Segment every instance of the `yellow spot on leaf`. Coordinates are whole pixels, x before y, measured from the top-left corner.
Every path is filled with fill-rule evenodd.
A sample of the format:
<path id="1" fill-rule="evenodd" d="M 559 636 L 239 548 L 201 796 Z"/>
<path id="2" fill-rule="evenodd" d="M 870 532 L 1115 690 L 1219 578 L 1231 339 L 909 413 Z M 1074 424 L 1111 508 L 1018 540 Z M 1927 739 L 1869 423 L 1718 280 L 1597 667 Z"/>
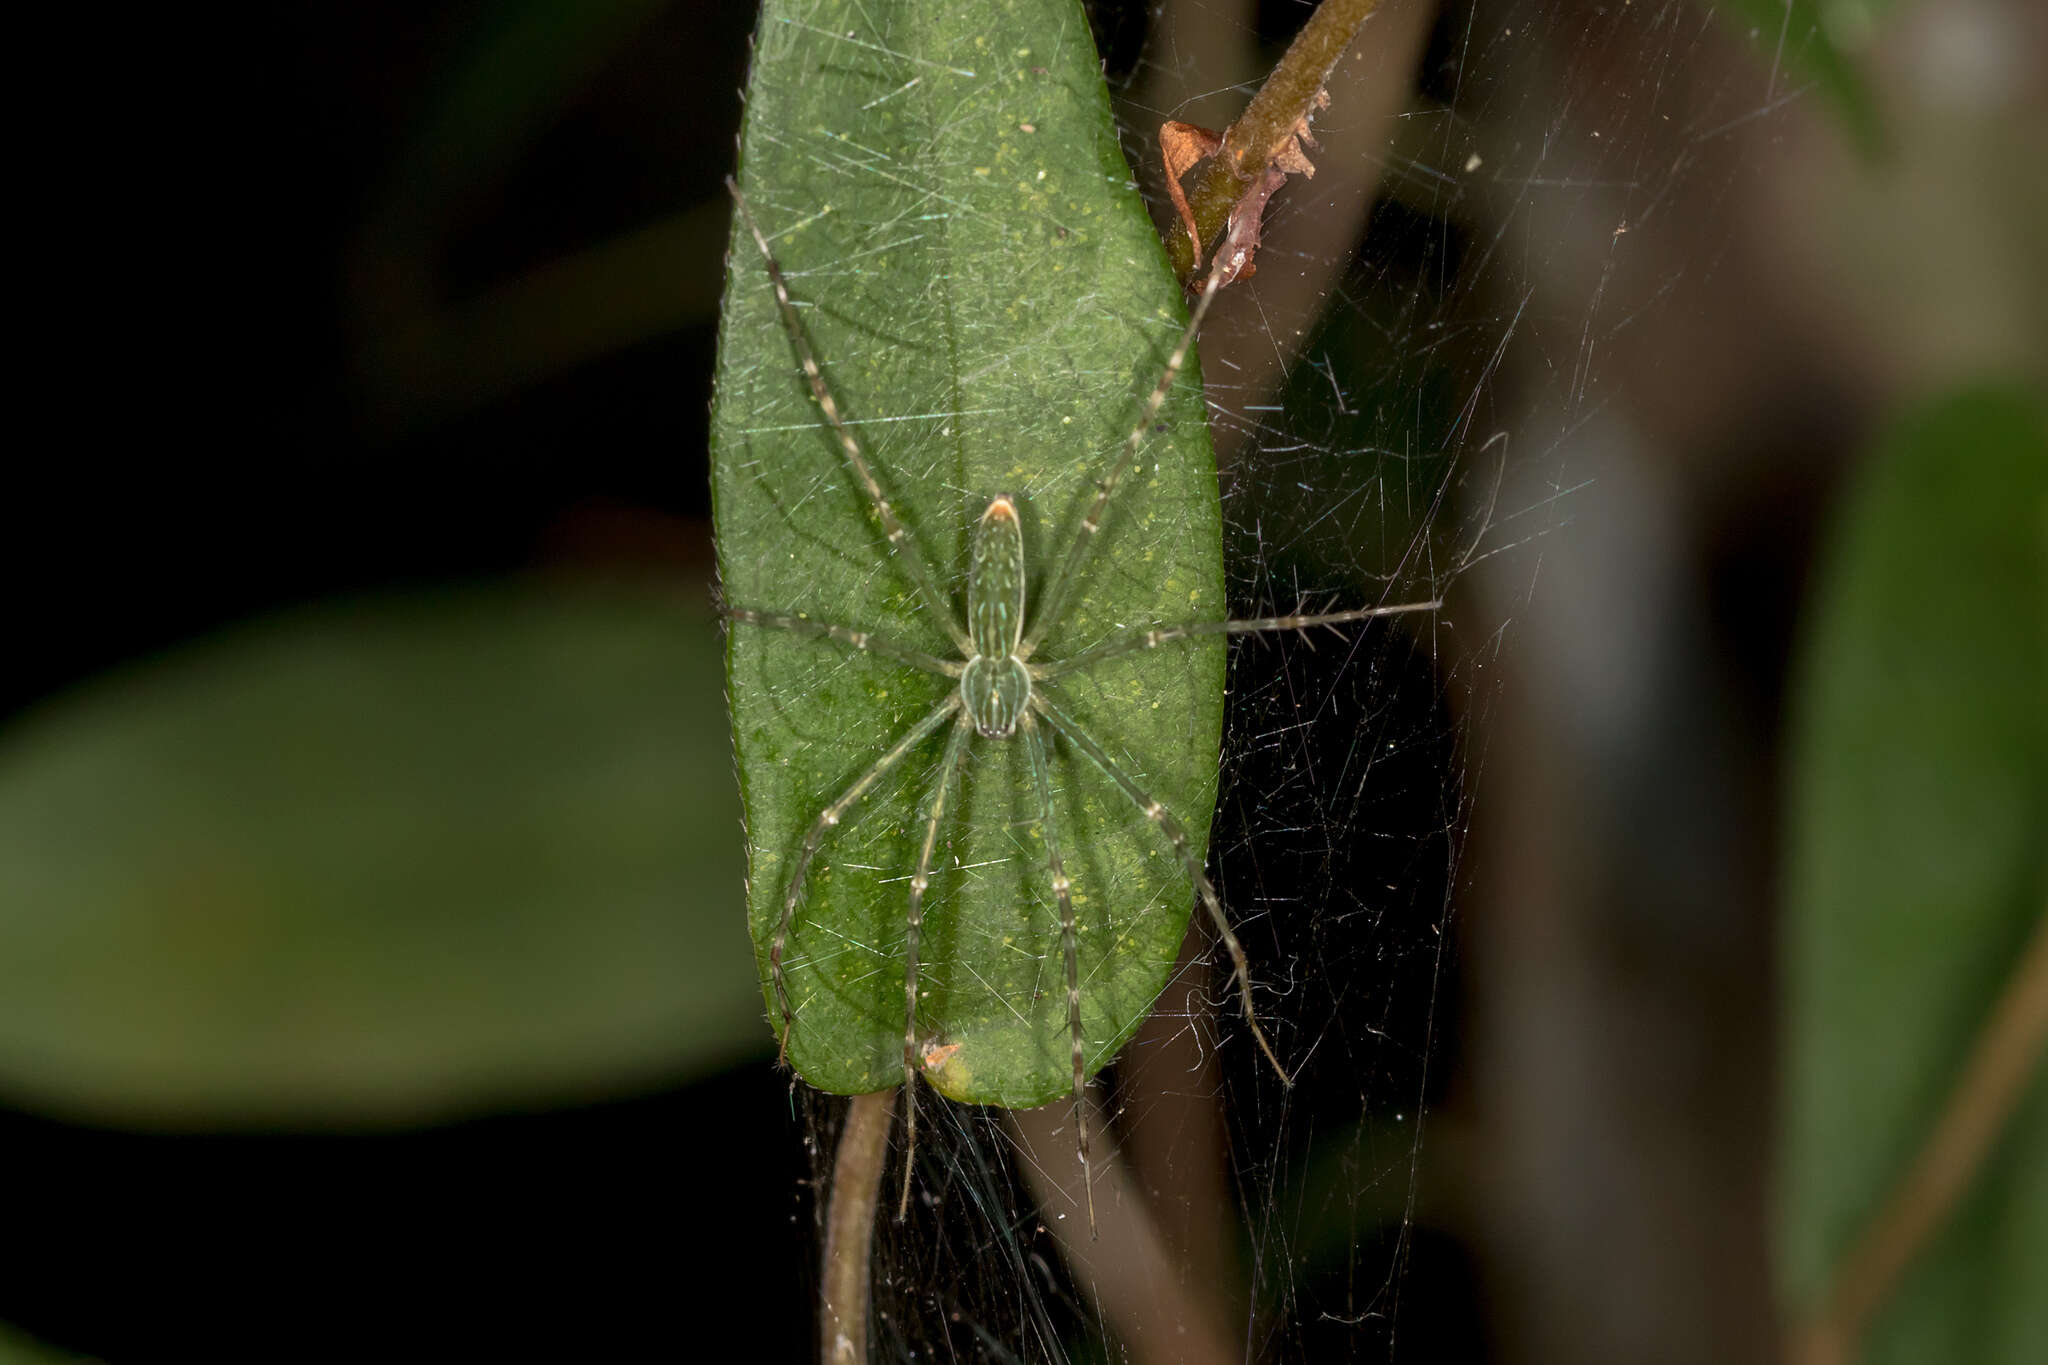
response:
<path id="1" fill-rule="evenodd" d="M 972 1085 L 972 1072 L 963 1054 L 963 1045 L 959 1043 L 940 1045 L 928 1043 L 925 1047 L 923 1060 L 925 1077 L 936 1091 L 947 1098 L 964 1102 Z"/>

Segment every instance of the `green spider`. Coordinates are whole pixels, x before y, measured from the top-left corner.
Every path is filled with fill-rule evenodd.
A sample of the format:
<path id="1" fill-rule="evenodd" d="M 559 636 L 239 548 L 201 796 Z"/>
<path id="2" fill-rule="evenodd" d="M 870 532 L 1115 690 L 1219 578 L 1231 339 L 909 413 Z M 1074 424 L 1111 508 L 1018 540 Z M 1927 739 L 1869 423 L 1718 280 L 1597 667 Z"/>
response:
<path id="1" fill-rule="evenodd" d="M 949 634 L 961 657 L 946 659 L 883 640 L 862 629 L 728 604 L 722 613 L 736 623 L 824 638 L 958 683 L 940 703 L 904 733 L 811 822 L 784 890 L 781 913 L 769 951 L 769 972 L 782 1021 L 780 1059 L 785 1061 L 794 1020 L 783 963 L 810 869 L 831 831 L 919 746 L 942 730 L 949 732 L 928 805 L 907 907 L 903 1061 L 907 1150 L 899 1215 L 907 1205 L 915 1145 L 920 936 L 934 856 L 949 799 L 972 739 L 1024 742 L 1061 930 L 1076 1127 L 1091 1228 L 1094 1224 L 1088 1129 L 1082 1110 L 1086 1077 L 1075 910 L 1055 828 L 1046 731 L 1054 732 L 1101 770 L 1168 841 L 1230 956 L 1243 1013 L 1257 1044 L 1285 1084 L 1292 1082 L 1255 1015 L 1247 958 L 1184 827 L 1061 708 L 1047 684 L 1105 660 L 1196 637 L 1305 630 L 1440 608 L 1437 600 L 1322 613 L 1154 626 L 1126 631 L 1062 660 L 1037 660 L 1036 649 L 1061 618 L 1119 483 L 1132 466 L 1180 371 L 1214 297 L 1234 272 L 1213 268 L 1195 302 L 1190 319 L 1063 557 L 1027 613 L 1028 566 L 1017 506 L 1009 495 L 994 496 L 973 530 L 964 625 L 890 503 L 830 392 L 775 255 L 734 181 L 726 180 L 743 222 L 761 252 L 788 336 L 808 385 L 876 517 L 888 551 L 906 568 L 922 607 Z"/>

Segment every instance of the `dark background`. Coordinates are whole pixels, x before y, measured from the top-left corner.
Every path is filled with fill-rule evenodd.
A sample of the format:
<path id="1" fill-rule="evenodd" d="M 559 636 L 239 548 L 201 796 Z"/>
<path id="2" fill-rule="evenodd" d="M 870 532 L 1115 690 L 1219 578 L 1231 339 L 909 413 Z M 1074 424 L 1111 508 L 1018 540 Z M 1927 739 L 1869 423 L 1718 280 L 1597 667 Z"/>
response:
<path id="1" fill-rule="evenodd" d="M 91 34 L 122 70 L 92 97 L 52 117 L 63 132 L 94 128 L 100 160 L 54 167 L 69 192 L 43 199 L 44 252 L 22 284 L 54 309 L 34 345 L 53 385 L 24 386 L 41 432 L 16 445 L 6 541 L 10 626 L 0 714 L 14 713 L 80 680 L 255 615 L 329 595 L 596 562 L 702 579 L 709 552 L 706 434 L 716 315 L 451 417 L 380 413 L 355 366 L 363 222 L 449 66 L 496 22 L 491 4 L 314 3 L 234 19 L 223 35 Z M 763 1359 L 798 1359 L 809 1334 L 798 1286 L 809 1277 L 809 1166 L 786 1084 L 765 1065 L 643 1098 L 385 1134 L 156 1134 L 90 1128 L 0 1109 L 0 1149 L 11 1168 L 0 1317 L 64 1349 L 113 1360 L 409 1359 L 673 1352 L 712 1306 L 755 1305 L 743 1328 Z M 742 4 L 670 6 L 583 88 L 500 182 L 453 206 L 442 270 L 454 296 L 704 197 L 730 168 L 752 11 Z M 693 265 L 716 299 L 723 247 Z"/>

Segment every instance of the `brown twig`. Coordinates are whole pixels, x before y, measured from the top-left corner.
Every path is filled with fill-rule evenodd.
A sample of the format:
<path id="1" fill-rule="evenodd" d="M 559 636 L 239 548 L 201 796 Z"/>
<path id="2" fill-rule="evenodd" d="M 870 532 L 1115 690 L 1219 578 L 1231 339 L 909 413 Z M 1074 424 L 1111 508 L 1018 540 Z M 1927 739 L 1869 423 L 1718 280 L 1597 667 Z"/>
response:
<path id="1" fill-rule="evenodd" d="M 867 1347 L 871 1249 L 897 1089 L 891 1089 L 852 1097 L 834 1161 L 821 1279 L 820 1354 L 821 1365 L 866 1365 Z"/>
<path id="2" fill-rule="evenodd" d="M 1188 203 L 1198 240 L 1206 242 L 1222 230 L 1232 208 L 1284 150 L 1292 147 L 1298 131 L 1316 111 L 1319 93 L 1379 0 L 1324 0 L 1290 45 L 1286 53 L 1244 111 L 1223 135 L 1221 151 L 1211 159 Z M 1174 234 L 1167 245 L 1174 268 L 1184 281 L 1196 270 L 1195 249 L 1182 234 Z"/>
<path id="3" fill-rule="evenodd" d="M 1855 1359 L 1864 1329 L 1895 1288 L 1907 1265 L 1937 1230 L 1965 1191 L 2032 1077 L 2048 1038 L 2048 909 L 2044 912 L 2029 942 L 1977 1038 L 1966 1066 L 1933 1130 L 1908 1171 L 1836 1271 L 1833 1281 L 1814 1315 L 1795 1329 L 1788 1356 L 1797 1365 L 1843 1365 Z"/>
<path id="4" fill-rule="evenodd" d="M 1070 1100 L 1035 1110 L 1010 1111 L 1006 1117 L 1024 1155 L 1023 1173 L 1078 1285 L 1097 1307 L 1135 1365 L 1232 1365 L 1243 1357 L 1223 1319 L 1230 1292 L 1189 1281 L 1164 1238 L 1120 1151 L 1104 1132 L 1101 1114 L 1092 1101 L 1084 1108 L 1098 1154 L 1093 1181 L 1100 1189 L 1102 1213 L 1094 1236 L 1083 1231 L 1080 1214 L 1084 1173 L 1067 1125 L 1075 1120 Z"/>

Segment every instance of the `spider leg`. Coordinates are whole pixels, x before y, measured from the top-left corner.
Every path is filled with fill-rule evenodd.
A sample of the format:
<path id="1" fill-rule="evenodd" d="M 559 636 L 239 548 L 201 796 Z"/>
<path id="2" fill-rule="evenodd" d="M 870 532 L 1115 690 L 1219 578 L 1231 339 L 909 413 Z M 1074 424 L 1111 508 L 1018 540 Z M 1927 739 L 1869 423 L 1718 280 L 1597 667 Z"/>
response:
<path id="1" fill-rule="evenodd" d="M 828 638 L 861 651 L 875 654 L 926 672 L 957 678 L 964 671 L 964 663 L 940 659 L 927 653 L 896 645 L 860 630 L 818 621 L 806 616 L 767 612 L 726 605 L 719 608 L 720 614 L 733 621 L 820 638 Z"/>
<path id="2" fill-rule="evenodd" d="M 1114 635 L 1104 642 L 1063 659 L 1029 667 L 1034 681 L 1053 679 L 1110 658 L 1143 651 L 1171 642 L 1210 635 L 1236 635 L 1305 630 L 1318 626 L 1329 627 L 1397 614 L 1439 610 L 1443 605 L 1441 600 L 1428 601 L 1316 614 L 1193 623 L 1167 627 L 1151 627 Z"/>
<path id="3" fill-rule="evenodd" d="M 1136 784 L 1092 738 L 1040 693 L 1033 691 L 1030 705 L 1060 734 L 1092 760 L 1163 833 L 1179 858 L 1232 959 L 1244 1015 L 1257 1043 L 1283 1081 L 1291 1087 L 1292 1081 L 1258 1022 L 1251 993 L 1247 958 L 1227 919 L 1216 890 L 1192 850 L 1186 831 L 1168 810 Z"/>
<path id="4" fill-rule="evenodd" d="M 1212 270 L 1191 313 L 1190 321 L 1170 355 L 1165 370 L 1145 403 L 1139 422 L 1133 427 L 1118 458 L 1098 484 L 1098 495 L 1081 522 L 1071 547 L 1045 589 L 1034 623 L 1017 650 L 1017 657 L 1028 660 L 1049 628 L 1061 617 L 1078 569 L 1086 558 L 1109 501 L 1143 445 L 1146 436 L 1180 372 L 1212 300 L 1224 282 L 1222 272 Z"/>
<path id="5" fill-rule="evenodd" d="M 844 457 L 865 490 L 893 555 L 904 565 L 927 610 L 941 623 L 964 656 L 972 653 L 969 637 L 950 609 L 948 599 L 939 592 L 924 558 L 895 514 L 858 443 L 847 426 L 827 385 L 802 323 L 791 300 L 783 272 L 735 181 L 728 175 L 726 182 L 742 221 L 763 255 L 782 318 L 813 396 L 838 439 Z"/>
<path id="6" fill-rule="evenodd" d="M 1038 802 L 1038 811 L 1051 873 L 1051 883 L 1059 909 L 1067 993 L 1068 1018 L 1072 1052 L 1074 1119 L 1078 1136 L 1080 1165 L 1088 1210 L 1091 1238 L 1095 1235 L 1096 1224 L 1090 1167 L 1089 1134 L 1084 1093 L 1084 1046 L 1080 1002 L 1076 920 L 1068 878 L 1065 874 L 1056 833 L 1045 740 L 1029 709 L 1018 717 L 1028 751 Z"/>
<path id="7" fill-rule="evenodd" d="M 970 718 L 963 709 L 955 722 L 929 802 L 925 833 L 911 885 L 905 949 L 905 1024 L 903 1055 L 906 1132 L 906 1147 L 898 1221 L 907 1215 L 916 1140 L 916 1036 L 919 971 L 919 947 L 923 914 L 923 897 L 929 883 L 929 871 L 946 802 L 971 732 Z"/>
<path id="8" fill-rule="evenodd" d="M 778 1065 L 786 1062 L 789 1035 L 794 1015 L 789 1003 L 783 959 L 795 913 L 810 866 L 829 831 L 839 824 L 849 810 L 920 742 L 931 735 L 962 706 L 957 689 L 901 737 L 814 820 L 806 835 L 785 895 L 785 901 L 769 953 L 770 975 L 781 1019 Z"/>

